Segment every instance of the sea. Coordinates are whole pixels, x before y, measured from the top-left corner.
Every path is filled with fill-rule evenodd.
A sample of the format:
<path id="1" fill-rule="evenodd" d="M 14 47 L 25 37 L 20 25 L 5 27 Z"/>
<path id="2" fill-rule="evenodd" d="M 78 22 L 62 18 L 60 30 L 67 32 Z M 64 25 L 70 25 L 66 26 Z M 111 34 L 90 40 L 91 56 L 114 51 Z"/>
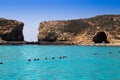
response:
<path id="1" fill-rule="evenodd" d="M 116 46 L 78 46 L 72 45 L 70 46 L 64 45 L 21 45 L 1 45 L 0 48 L 0 80 L 120 80 L 120 47 Z"/>

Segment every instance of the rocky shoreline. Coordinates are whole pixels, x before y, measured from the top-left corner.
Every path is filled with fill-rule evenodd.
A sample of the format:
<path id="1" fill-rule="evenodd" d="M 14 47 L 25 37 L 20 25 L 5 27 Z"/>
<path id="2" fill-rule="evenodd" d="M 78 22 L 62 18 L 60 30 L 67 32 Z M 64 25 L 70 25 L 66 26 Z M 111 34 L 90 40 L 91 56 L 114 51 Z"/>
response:
<path id="1" fill-rule="evenodd" d="M 13 41 L 9 42 L 4 42 L 0 43 L 0 45 L 76 45 L 76 44 L 65 42 L 33 42 L 21 41 L 18 42 L 17 40 L 17 42 Z"/>
<path id="2" fill-rule="evenodd" d="M 60 42 L 62 41 L 56 42 L 34 42 L 20 41 L 19 42 L 17 41 L 18 42 L 12 41 L 10 42 L 6 42 L 0 43 L 0 45 L 54 45 L 52 46 L 57 45 L 67 45 L 65 46 L 69 45 L 71 45 L 75 46 L 73 45 L 78 46 L 120 46 L 120 44 L 106 44 L 102 43 L 96 44 L 92 43 L 94 44 L 78 44 L 66 42 Z"/>

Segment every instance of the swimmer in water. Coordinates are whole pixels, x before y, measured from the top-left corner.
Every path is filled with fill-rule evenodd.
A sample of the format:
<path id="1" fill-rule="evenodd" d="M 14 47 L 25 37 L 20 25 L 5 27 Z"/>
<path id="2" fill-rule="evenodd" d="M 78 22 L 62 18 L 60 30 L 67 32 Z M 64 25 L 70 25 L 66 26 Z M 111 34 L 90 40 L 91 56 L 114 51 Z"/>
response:
<path id="1" fill-rule="evenodd" d="M 110 55 L 112 52 L 109 52 Z"/>
<path id="2" fill-rule="evenodd" d="M 53 60 L 56 58 L 52 57 Z"/>
<path id="3" fill-rule="evenodd" d="M 3 64 L 1 61 L 0 64 Z"/>
<path id="4" fill-rule="evenodd" d="M 35 57 L 34 61 L 38 60 L 36 59 Z"/>
<path id="5" fill-rule="evenodd" d="M 39 58 L 36 59 L 39 60 Z"/>
<path id="6" fill-rule="evenodd" d="M 64 58 L 67 58 L 67 56 L 64 56 Z"/>
<path id="7" fill-rule="evenodd" d="M 97 55 L 97 53 L 94 53 L 94 55 Z"/>
<path id="8" fill-rule="evenodd" d="M 61 55 L 59 58 L 62 59 Z"/>
<path id="9" fill-rule="evenodd" d="M 29 63 L 31 60 L 32 59 L 28 59 Z"/>
<path id="10" fill-rule="evenodd" d="M 66 56 L 63 56 L 63 58 L 66 58 Z"/>
<path id="11" fill-rule="evenodd" d="M 47 57 L 44 59 L 47 60 Z"/>

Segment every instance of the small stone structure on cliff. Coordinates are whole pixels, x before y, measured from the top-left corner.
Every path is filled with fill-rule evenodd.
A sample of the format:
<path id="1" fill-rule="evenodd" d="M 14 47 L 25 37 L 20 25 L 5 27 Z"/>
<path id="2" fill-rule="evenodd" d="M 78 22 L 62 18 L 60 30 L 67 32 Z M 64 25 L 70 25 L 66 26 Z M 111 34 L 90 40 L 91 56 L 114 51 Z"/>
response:
<path id="1" fill-rule="evenodd" d="M 23 41 L 24 40 L 23 33 L 23 28 L 24 24 L 21 22 L 19 22 L 15 20 L 10 20 L 2 18 L 0 18 L 0 42 L 9 41 Z"/>
<path id="2" fill-rule="evenodd" d="M 89 18 L 75 20 L 59 21 L 47 21 L 41 22 L 39 28 L 38 41 L 53 42 L 61 41 L 62 42 L 66 41 L 70 43 L 79 44 L 86 44 L 103 43 L 109 43 L 113 44 L 116 43 L 120 43 L 120 15 L 100 15 L 102 16 L 97 16 Z"/>

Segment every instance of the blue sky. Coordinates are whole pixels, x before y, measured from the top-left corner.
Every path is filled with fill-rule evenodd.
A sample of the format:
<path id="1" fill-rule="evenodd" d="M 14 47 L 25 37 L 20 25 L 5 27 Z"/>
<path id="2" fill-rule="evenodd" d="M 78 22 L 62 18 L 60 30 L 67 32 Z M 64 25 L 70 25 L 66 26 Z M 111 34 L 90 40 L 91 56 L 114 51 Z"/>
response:
<path id="1" fill-rule="evenodd" d="M 120 14 L 120 0 L 0 0 L 0 17 L 3 17 L 9 19 L 13 19 L 18 20 L 24 22 L 25 26 L 24 27 L 24 36 L 26 41 L 37 41 L 38 29 L 39 25 L 41 21 L 50 20 L 64 20 L 73 19 L 86 18 L 98 15 L 109 14 Z"/>

